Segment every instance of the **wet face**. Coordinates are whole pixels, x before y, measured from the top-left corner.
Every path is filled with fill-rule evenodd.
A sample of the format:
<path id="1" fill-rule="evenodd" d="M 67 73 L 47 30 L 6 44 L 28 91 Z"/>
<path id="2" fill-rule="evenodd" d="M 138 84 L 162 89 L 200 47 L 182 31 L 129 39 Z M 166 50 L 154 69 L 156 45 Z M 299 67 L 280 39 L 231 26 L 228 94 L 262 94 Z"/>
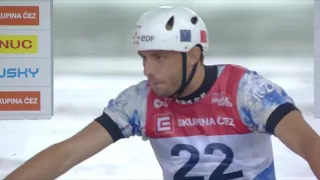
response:
<path id="1" fill-rule="evenodd" d="M 158 97 L 167 97 L 171 95 L 177 91 L 181 84 L 182 74 L 182 57 L 180 52 L 168 51 L 163 51 L 153 50 L 151 51 L 139 51 L 138 54 L 142 57 L 143 61 L 144 70 L 144 74 L 147 78 L 153 90 Z"/>

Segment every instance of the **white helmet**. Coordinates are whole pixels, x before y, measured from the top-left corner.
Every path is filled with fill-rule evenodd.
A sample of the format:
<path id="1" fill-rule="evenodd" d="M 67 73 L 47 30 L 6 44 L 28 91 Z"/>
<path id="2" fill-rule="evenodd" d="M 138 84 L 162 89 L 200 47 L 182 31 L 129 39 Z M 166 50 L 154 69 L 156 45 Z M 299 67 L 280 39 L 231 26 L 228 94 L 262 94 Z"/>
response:
<path id="1" fill-rule="evenodd" d="M 187 52 L 192 48 L 197 45 L 201 45 L 203 51 L 207 51 L 209 47 L 208 36 L 207 29 L 203 21 L 196 13 L 189 9 L 181 7 L 163 6 L 151 10 L 142 15 L 138 21 L 137 21 L 135 30 L 133 33 L 133 42 L 137 47 L 138 51 L 149 50 L 165 50 L 183 52 Z"/>

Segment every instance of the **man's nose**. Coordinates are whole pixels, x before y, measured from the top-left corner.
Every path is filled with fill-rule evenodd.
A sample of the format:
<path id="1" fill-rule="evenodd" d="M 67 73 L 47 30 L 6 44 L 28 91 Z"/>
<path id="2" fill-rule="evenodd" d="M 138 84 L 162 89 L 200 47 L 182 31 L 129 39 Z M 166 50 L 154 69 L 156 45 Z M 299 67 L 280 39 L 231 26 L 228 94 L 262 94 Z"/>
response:
<path id="1" fill-rule="evenodd" d="M 150 60 L 145 60 L 144 63 L 144 75 L 148 77 L 152 76 L 155 72 L 156 68 L 155 64 Z"/>

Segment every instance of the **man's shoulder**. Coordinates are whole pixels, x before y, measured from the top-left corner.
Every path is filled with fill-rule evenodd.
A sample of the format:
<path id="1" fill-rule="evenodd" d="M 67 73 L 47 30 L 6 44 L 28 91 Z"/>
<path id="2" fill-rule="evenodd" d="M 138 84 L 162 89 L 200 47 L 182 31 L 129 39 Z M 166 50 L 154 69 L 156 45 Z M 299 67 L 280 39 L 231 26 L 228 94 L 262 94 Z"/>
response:
<path id="1" fill-rule="evenodd" d="M 146 95 L 150 89 L 150 88 L 149 84 L 147 80 L 143 80 L 135 84 L 129 86 L 124 90 L 123 90 L 121 94 L 127 94 L 139 96 L 140 95 Z"/>
<path id="2" fill-rule="evenodd" d="M 216 66 L 218 70 L 218 74 L 220 75 L 223 71 L 227 67 L 233 70 L 238 70 L 245 71 L 245 73 L 251 72 L 251 70 L 246 67 L 236 64 L 215 64 L 213 65 L 208 65 L 211 66 Z"/>

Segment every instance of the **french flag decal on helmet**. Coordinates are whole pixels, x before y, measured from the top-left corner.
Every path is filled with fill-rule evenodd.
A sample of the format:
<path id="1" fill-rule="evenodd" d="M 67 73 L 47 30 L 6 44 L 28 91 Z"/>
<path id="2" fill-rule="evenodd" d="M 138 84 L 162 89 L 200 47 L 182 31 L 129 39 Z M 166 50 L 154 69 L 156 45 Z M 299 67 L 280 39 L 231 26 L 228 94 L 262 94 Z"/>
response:
<path id="1" fill-rule="evenodd" d="M 200 42 L 203 43 L 207 43 L 207 32 L 202 30 L 200 32 Z"/>
<path id="2" fill-rule="evenodd" d="M 191 31 L 189 30 L 180 30 L 180 41 L 183 42 L 191 42 Z"/>

